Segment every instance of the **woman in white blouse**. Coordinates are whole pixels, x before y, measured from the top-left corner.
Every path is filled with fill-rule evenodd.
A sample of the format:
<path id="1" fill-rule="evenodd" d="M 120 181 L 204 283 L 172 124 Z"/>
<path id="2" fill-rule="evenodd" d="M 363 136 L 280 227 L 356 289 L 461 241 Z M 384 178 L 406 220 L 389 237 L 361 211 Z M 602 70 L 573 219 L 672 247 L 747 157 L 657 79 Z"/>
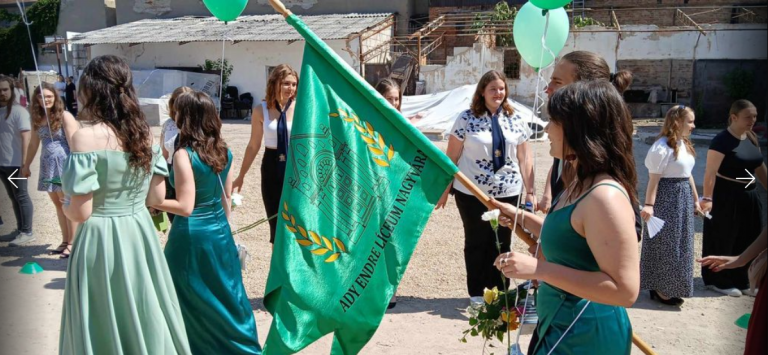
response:
<path id="1" fill-rule="evenodd" d="M 533 192 L 534 176 L 527 141 L 531 131 L 507 100 L 508 90 L 504 73 L 493 70 L 484 74 L 477 86 L 470 108 L 457 119 L 452 129 L 446 153 L 465 175 L 487 194 L 499 201 L 517 205 L 525 184 L 525 202 L 531 202 L 536 209 L 536 200 Z M 467 275 L 467 287 L 471 303 L 482 303 L 483 288 L 502 287 L 502 274 L 492 265 L 499 253 L 495 234 L 489 223 L 482 220 L 481 215 L 488 210 L 470 191 L 456 180 L 445 192 L 435 208 L 443 208 L 452 190 L 464 225 L 465 243 L 464 252 Z M 511 229 L 502 228 L 497 232 L 502 252 L 510 250 Z"/>
<path id="2" fill-rule="evenodd" d="M 645 164 L 649 171 L 649 181 L 641 217 L 647 222 L 654 216 L 665 222 L 659 233 L 652 237 L 646 234 L 642 244 L 641 265 L 641 288 L 649 290 L 651 298 L 667 305 L 680 306 L 683 302 L 682 298 L 693 296 L 694 228 L 694 215 L 700 210 L 695 183 L 691 173 L 695 163 L 695 152 L 689 137 L 694 128 L 695 114 L 691 108 L 680 105 L 672 108 L 667 112 L 664 125 L 659 139 L 653 144 L 646 157 Z"/>

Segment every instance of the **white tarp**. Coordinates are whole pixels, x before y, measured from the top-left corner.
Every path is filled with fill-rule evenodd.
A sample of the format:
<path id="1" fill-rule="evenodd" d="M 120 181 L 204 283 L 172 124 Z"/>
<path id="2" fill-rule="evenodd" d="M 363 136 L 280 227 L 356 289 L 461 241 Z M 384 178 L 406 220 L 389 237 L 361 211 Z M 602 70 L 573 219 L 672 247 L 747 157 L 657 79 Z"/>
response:
<path id="1" fill-rule="evenodd" d="M 195 90 L 202 91 L 214 98 L 218 96 L 220 79 L 219 75 L 213 74 L 191 72 L 176 70 L 156 69 L 154 70 L 132 70 L 133 78 L 133 83 L 139 97 L 157 99 L 171 93 L 177 88 L 181 86 L 187 86 Z"/>
<path id="2" fill-rule="evenodd" d="M 414 123 L 415 127 L 421 130 L 439 130 L 448 133 L 456 119 L 466 110 L 470 107 L 471 101 L 475 91 L 476 85 L 466 85 L 452 90 L 426 95 L 404 96 L 401 108 L 403 116 L 408 118 L 419 117 Z M 538 117 L 533 115 L 531 108 L 509 99 L 515 111 L 518 112 L 534 133 L 533 140 L 546 140 L 546 135 L 543 130 L 547 123 Z"/>

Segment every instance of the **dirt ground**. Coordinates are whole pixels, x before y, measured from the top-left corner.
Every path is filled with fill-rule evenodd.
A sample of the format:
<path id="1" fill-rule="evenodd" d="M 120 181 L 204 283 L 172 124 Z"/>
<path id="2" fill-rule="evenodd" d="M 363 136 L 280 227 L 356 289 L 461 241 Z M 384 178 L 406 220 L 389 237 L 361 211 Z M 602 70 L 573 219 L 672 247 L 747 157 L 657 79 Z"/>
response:
<path id="1" fill-rule="evenodd" d="M 468 327 L 466 309 L 468 301 L 465 286 L 462 225 L 455 204 L 451 199 L 446 209 L 437 211 L 432 215 L 399 288 L 397 307 L 387 312 L 378 331 L 362 353 L 369 354 L 483 354 L 483 342 L 472 338 L 465 344 L 459 342 L 462 331 Z M 66 262 L 47 255 L 47 250 L 59 244 L 60 237 L 53 207 L 46 193 L 32 191 L 35 209 L 34 227 L 37 240 L 28 246 L 12 248 L 0 242 L 0 334 L 1 354 L 53 354 L 57 352 Z M 648 293 L 643 292 L 634 306 L 628 310 L 635 333 L 652 346 L 658 354 L 738 354 L 743 352 L 746 331 L 733 325 L 736 319 L 751 310 L 754 299 L 749 297 L 731 298 L 705 290 L 696 266 L 696 294 L 679 309 L 660 305 L 649 300 Z M 272 318 L 265 310 L 262 303 L 271 250 L 268 240 L 268 227 L 263 225 L 244 234 L 242 239 L 253 256 L 243 279 L 253 307 L 261 341 L 265 340 Z M 234 218 L 236 225 L 245 225 L 265 215 L 260 196 L 260 153 L 247 177 L 241 194 L 245 197 L 244 204 L 235 213 Z M 249 125 L 229 122 L 224 125 L 224 135 L 236 158 L 235 167 L 237 173 L 249 135 Z M 548 142 L 533 143 L 536 163 L 537 190 L 541 191 L 551 161 Z M 635 157 L 637 158 L 641 197 L 648 179 L 643 163 L 649 145 L 636 139 Z M 0 212 L 6 225 L 0 228 L 0 236 L 8 233 L 16 226 L 4 190 L 0 195 Z M 332 339 L 327 336 L 301 352 L 305 354 L 328 354 Z M 37 275 L 25 275 L 17 273 L 24 264 L 33 261 L 39 263 L 46 271 Z M 702 183 L 706 147 L 700 145 L 695 174 L 698 185 Z M 699 220 L 696 233 L 697 257 L 701 249 L 701 224 Z M 35 191 L 38 165 L 36 160 L 29 183 Z M 531 335 L 523 334 L 520 339 L 521 348 L 526 350 Z M 517 241 L 513 246 L 518 250 L 524 250 L 523 242 Z M 497 347 L 488 350 L 500 355 L 504 351 Z M 641 353 L 633 347 L 633 354 Z"/>

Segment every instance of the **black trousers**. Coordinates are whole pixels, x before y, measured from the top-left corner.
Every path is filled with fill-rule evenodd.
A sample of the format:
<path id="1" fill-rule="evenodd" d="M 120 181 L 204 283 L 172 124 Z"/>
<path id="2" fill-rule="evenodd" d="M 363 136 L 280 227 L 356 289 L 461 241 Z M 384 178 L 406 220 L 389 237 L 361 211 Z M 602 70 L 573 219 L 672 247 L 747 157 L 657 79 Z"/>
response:
<path id="1" fill-rule="evenodd" d="M 0 167 L 0 179 L 3 183 L 12 205 L 17 225 L 17 229 L 24 233 L 32 233 L 33 207 L 32 201 L 28 193 L 28 179 L 16 179 L 12 181 L 19 187 L 14 187 L 8 178 L 16 171 L 14 177 L 19 177 L 20 167 Z"/>
<path id="2" fill-rule="evenodd" d="M 262 162 L 261 169 L 261 191 L 264 205 L 268 218 L 279 212 L 281 195 L 283 189 L 284 173 L 281 173 L 278 165 L 279 159 L 279 155 L 276 149 L 266 148 Z M 277 225 L 277 218 L 269 220 L 270 234 L 270 243 L 274 244 Z"/>
<path id="3" fill-rule="evenodd" d="M 496 243 L 496 236 L 489 222 L 482 220 L 481 215 L 489 210 L 476 197 L 454 190 L 455 199 L 463 223 L 465 238 L 464 250 L 465 264 L 467 276 L 467 288 L 469 297 L 482 296 L 484 288 L 498 287 L 499 290 L 503 290 L 502 273 L 495 268 L 493 263 L 500 253 Z M 512 229 L 499 226 L 498 231 L 498 236 L 502 252 L 510 251 Z M 503 198 L 497 198 L 498 201 L 517 205 L 519 196 Z M 507 286 L 509 285 L 509 279 L 505 279 Z"/>

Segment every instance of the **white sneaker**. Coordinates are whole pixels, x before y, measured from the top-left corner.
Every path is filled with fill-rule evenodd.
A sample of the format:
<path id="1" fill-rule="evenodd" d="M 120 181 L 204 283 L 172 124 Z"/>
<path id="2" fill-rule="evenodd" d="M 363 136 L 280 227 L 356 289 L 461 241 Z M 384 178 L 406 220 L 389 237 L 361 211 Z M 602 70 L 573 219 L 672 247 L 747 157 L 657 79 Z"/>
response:
<path id="1" fill-rule="evenodd" d="M 474 297 L 470 297 L 470 306 L 479 306 L 483 304 L 484 302 L 484 301 L 483 297 L 479 296 L 472 296 Z"/>
<path id="2" fill-rule="evenodd" d="M 24 233 L 22 232 L 11 242 L 9 244 L 10 247 L 15 247 L 30 243 L 36 239 L 32 233 Z"/>
<path id="3" fill-rule="evenodd" d="M 755 297 L 757 296 L 757 290 L 753 291 L 750 289 L 743 289 L 745 290 L 741 290 L 741 293 L 748 296 Z"/>
<path id="4" fill-rule="evenodd" d="M 708 285 L 707 287 L 708 289 L 728 296 L 735 297 L 740 297 L 742 296 L 742 292 L 736 288 L 722 289 L 719 288 L 713 285 Z"/>

